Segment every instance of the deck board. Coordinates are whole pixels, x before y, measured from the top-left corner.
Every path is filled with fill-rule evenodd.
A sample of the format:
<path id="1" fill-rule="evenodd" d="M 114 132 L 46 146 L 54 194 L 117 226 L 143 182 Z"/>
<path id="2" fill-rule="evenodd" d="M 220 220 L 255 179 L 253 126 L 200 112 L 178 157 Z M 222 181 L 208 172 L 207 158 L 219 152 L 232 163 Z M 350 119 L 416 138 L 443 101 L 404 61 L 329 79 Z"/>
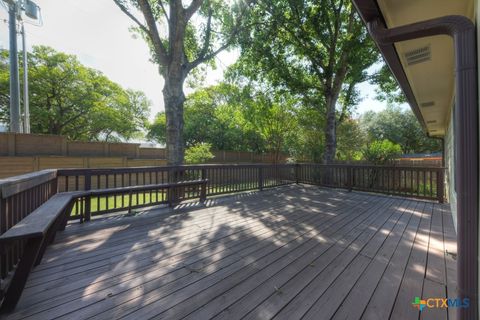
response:
<path id="1" fill-rule="evenodd" d="M 48 249 L 41 264 L 33 270 L 17 308 L 7 319 L 269 319 L 419 319 L 419 313 L 411 304 L 415 296 L 456 296 L 455 231 L 448 206 L 430 202 L 299 185 L 288 186 L 212 202 L 205 207 L 193 207 L 172 212 L 164 209 L 152 209 L 133 216 L 121 216 L 68 226 Z M 447 319 L 447 310 L 431 310 L 423 311 L 422 319 Z M 452 320 L 456 311 L 448 310 Z"/>

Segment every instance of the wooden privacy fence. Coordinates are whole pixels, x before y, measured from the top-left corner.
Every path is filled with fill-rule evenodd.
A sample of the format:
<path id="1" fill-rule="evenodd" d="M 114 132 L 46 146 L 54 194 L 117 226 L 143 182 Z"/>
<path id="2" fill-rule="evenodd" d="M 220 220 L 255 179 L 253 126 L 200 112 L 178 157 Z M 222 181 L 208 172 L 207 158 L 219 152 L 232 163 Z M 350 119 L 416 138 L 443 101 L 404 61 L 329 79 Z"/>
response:
<path id="1" fill-rule="evenodd" d="M 8 307 L 13 307 L 22 290 L 31 267 L 40 261 L 45 246 L 52 241 L 56 231 L 61 229 L 68 219 L 90 220 L 91 216 L 159 204 L 174 204 L 182 200 L 199 198 L 203 200 L 210 196 L 267 188 L 296 183 L 304 183 L 332 187 L 438 200 L 444 202 L 444 169 L 436 167 L 401 167 L 358 165 L 284 164 L 280 165 L 258 164 L 245 164 L 243 165 L 196 165 L 98 169 L 71 169 L 47 170 L 0 180 L 0 301 L 6 296 L 5 301 L 12 301 Z"/>
<path id="2" fill-rule="evenodd" d="M 0 156 L 7 157 L 36 157 L 40 156 L 87 157 L 120 158 L 149 160 L 156 159 L 166 159 L 166 148 L 144 147 L 137 143 L 90 142 L 78 141 L 70 141 L 65 136 L 34 134 L 6 133 L 0 133 Z M 231 151 L 213 151 L 215 157 L 210 163 L 271 163 L 278 162 L 282 163 L 286 161 L 287 155 L 282 153 L 276 157 L 274 153 L 262 153 Z"/>

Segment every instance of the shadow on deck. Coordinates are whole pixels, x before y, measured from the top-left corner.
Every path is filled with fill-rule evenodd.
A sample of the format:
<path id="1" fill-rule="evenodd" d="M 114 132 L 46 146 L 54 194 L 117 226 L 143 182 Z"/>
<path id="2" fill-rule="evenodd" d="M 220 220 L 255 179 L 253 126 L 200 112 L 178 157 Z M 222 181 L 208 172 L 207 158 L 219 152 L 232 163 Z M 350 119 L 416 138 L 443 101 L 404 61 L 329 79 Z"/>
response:
<path id="1" fill-rule="evenodd" d="M 456 297 L 456 238 L 448 206 L 430 202 L 327 189 L 302 185 L 284 187 L 247 195 L 167 214 L 156 209 L 134 217 L 97 220 L 87 224 L 73 224 L 57 236 L 55 243 L 48 248 L 41 264 L 32 271 L 17 308 L 6 319 L 229 319 L 418 319 L 421 313 L 412 304 L 416 297 L 425 298 Z M 455 310 L 435 308 L 422 311 L 421 319 L 448 319 L 454 319 Z"/>

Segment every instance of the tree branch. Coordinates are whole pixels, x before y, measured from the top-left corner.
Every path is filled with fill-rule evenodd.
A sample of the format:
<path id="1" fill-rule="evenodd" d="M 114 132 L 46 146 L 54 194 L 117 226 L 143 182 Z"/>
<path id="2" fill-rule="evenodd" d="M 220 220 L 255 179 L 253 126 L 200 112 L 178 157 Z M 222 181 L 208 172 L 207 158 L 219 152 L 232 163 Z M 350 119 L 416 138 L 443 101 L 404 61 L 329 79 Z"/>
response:
<path id="1" fill-rule="evenodd" d="M 167 21 L 168 24 L 170 22 L 169 17 L 165 8 L 162 0 L 158 0 L 158 3 L 160 7 L 161 8 L 164 15 Z"/>
<path id="2" fill-rule="evenodd" d="M 342 54 L 339 60 L 340 61 L 338 65 L 337 71 L 334 78 L 332 88 L 333 91 L 340 91 L 340 87 L 345 77 L 348 70 L 348 60 L 349 48 L 344 46 L 342 48 Z M 347 29 L 347 34 L 351 34 L 354 22 L 355 16 L 355 12 L 353 7 L 350 12 L 348 24 Z M 348 40 L 347 43 L 348 45 Z"/>
<path id="3" fill-rule="evenodd" d="M 201 6 L 203 4 L 204 0 L 192 0 L 192 1 L 189 7 L 185 9 L 185 22 L 188 22 L 194 14 Z"/>
<path id="4" fill-rule="evenodd" d="M 146 20 L 148 28 L 148 34 L 152 42 L 155 49 L 156 54 L 160 64 L 164 66 L 168 65 L 168 53 L 161 40 L 156 23 L 155 17 L 153 15 L 152 9 L 148 1 L 149 0 L 138 0 L 138 3 L 143 14 Z"/>
<path id="5" fill-rule="evenodd" d="M 207 61 L 213 58 L 222 51 L 228 48 L 232 39 L 229 39 L 228 41 L 214 51 L 202 57 L 199 57 L 195 60 L 187 64 L 187 65 L 186 69 L 189 71 L 193 69 L 202 63 Z"/>
<path id="6" fill-rule="evenodd" d="M 149 31 L 146 26 L 141 23 L 119 0 L 114 0 L 114 2 L 121 10 L 123 12 L 133 21 L 136 23 L 141 30 L 147 33 L 149 33 Z"/>
<path id="7" fill-rule="evenodd" d="M 207 55 L 208 50 L 210 46 L 211 36 L 211 23 L 213 12 L 211 8 L 209 10 L 206 29 L 205 33 L 205 37 L 203 46 L 197 58 L 192 64 L 188 64 L 187 67 L 188 70 L 191 70 L 200 64 L 208 59 L 204 60 Z M 217 54 L 219 53 L 218 51 Z"/>
<path id="8" fill-rule="evenodd" d="M 248 9 L 248 4 L 245 10 L 242 11 L 237 18 L 236 24 L 233 29 L 225 43 L 209 54 L 207 54 L 210 45 L 211 33 L 212 32 L 211 27 L 212 10 L 210 8 L 209 15 L 207 25 L 206 34 L 206 38 L 204 44 L 200 53 L 194 61 L 187 63 L 186 68 L 187 72 L 193 69 L 202 63 L 207 61 L 211 59 L 221 52 L 229 47 L 241 30 L 241 25 L 242 19 L 244 15 Z M 247 4 L 252 2 L 252 0 L 248 1 L 247 0 Z M 195 0 L 193 0 L 191 6 L 192 6 Z"/>

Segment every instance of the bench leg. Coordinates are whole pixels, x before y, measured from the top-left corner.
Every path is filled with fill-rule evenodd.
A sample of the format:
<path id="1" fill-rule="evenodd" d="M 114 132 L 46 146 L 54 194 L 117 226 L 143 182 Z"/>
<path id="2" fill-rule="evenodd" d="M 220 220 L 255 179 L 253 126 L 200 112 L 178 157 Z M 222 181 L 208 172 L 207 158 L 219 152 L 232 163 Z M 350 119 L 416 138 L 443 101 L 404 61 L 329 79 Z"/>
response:
<path id="1" fill-rule="evenodd" d="M 26 283 L 29 274 L 36 260 L 41 246 L 43 241 L 43 237 L 39 237 L 33 238 L 27 240 L 23 254 L 18 264 L 17 268 L 9 285 L 6 291 L 5 296 L 3 303 L 1 307 L 1 312 L 9 312 L 13 311 L 20 298 L 22 292 Z"/>
<path id="2" fill-rule="evenodd" d="M 57 230 L 59 230 L 62 226 L 66 220 L 64 215 L 60 215 L 57 219 L 53 224 L 48 230 L 40 247 L 36 258 L 34 266 L 35 266 L 39 265 L 42 259 L 46 249 L 48 245 L 49 245 L 54 241 L 56 234 Z"/>
<path id="3" fill-rule="evenodd" d="M 67 206 L 65 213 L 62 217 L 63 217 L 63 220 L 60 225 L 59 229 L 60 231 L 64 231 L 68 222 L 69 215 L 73 209 L 74 205 L 75 205 L 75 201 L 71 201 L 73 202 Z"/>

